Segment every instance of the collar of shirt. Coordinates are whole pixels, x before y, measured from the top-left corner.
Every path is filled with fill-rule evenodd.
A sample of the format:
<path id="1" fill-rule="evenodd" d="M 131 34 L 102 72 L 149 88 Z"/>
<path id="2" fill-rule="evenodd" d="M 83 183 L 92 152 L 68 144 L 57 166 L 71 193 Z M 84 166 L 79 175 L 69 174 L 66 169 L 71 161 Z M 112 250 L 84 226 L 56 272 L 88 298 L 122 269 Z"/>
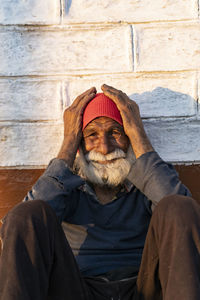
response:
<path id="1" fill-rule="evenodd" d="M 113 197 L 112 201 L 129 192 L 130 192 L 133 186 L 133 184 L 127 179 L 126 179 L 123 184 L 119 192 Z M 79 189 L 93 196 L 95 200 L 99 202 L 99 201 L 95 193 L 95 192 L 91 186 L 86 182 L 84 184 L 79 187 Z"/>

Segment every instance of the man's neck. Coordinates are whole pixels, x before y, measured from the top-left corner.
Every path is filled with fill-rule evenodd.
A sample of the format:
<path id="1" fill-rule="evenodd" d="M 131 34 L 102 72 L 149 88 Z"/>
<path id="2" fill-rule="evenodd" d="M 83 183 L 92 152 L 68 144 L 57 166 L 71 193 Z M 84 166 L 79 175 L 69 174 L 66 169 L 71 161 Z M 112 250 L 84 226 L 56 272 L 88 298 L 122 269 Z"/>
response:
<path id="1" fill-rule="evenodd" d="M 93 187 L 95 191 L 97 197 L 101 204 L 106 204 L 112 201 L 119 191 L 120 191 L 121 187 L 120 185 L 116 187 L 101 186 L 97 185 L 93 185 Z"/>

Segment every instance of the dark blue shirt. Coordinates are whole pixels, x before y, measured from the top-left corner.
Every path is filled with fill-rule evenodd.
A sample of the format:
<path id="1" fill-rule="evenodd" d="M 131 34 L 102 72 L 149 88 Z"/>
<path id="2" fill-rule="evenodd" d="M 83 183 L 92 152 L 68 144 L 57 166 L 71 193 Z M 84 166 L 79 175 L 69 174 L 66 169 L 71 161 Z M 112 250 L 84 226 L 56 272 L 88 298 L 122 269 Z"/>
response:
<path id="1" fill-rule="evenodd" d="M 89 192 L 88 188 L 83 188 L 86 184 L 82 179 L 71 171 L 64 160 L 55 159 L 50 162 L 49 166 L 33 187 L 24 200 L 31 200 L 38 199 L 46 201 L 55 211 L 63 227 L 80 269 L 84 276 L 93 276 L 105 273 L 111 270 L 132 266 L 139 269 L 145 240 L 152 212 L 152 208 L 166 195 L 175 194 L 190 195 L 189 191 L 180 181 L 177 174 L 172 165 L 168 164 L 161 159 L 156 152 L 149 152 L 136 159 L 127 180 L 132 187 L 128 190 L 121 191 L 114 200 L 104 205 L 100 203 L 94 193 Z"/>

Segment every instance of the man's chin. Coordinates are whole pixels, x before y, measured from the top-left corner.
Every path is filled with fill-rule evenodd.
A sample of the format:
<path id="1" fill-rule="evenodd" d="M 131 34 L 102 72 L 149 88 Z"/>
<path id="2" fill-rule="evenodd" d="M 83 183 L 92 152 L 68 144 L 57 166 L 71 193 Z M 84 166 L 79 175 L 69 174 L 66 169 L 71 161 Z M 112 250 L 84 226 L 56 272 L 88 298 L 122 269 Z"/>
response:
<path id="1" fill-rule="evenodd" d="M 86 167 L 82 170 L 82 174 L 85 178 L 85 179 L 93 184 L 104 187 L 114 188 L 122 184 L 127 176 L 127 164 L 124 164 L 124 168 L 120 168 L 122 164 L 123 166 L 124 160 L 120 159 L 113 163 L 105 164 L 106 165 L 97 162 L 93 162 L 87 163 L 87 167 Z"/>

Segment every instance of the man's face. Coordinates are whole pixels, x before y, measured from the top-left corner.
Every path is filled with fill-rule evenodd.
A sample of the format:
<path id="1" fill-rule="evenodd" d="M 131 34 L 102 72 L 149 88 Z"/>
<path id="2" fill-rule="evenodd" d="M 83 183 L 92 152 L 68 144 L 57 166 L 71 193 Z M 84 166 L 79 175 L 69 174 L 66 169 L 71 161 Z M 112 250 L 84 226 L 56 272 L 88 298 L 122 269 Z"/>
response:
<path id="1" fill-rule="evenodd" d="M 83 142 L 79 152 L 79 156 L 75 163 L 75 168 L 77 168 L 80 176 L 94 184 L 105 186 L 114 187 L 120 185 L 124 181 L 128 174 L 135 158 L 127 136 L 125 134 L 122 126 L 117 122 L 112 119 L 105 117 L 99 117 L 87 125 L 83 132 Z"/>
<path id="2" fill-rule="evenodd" d="M 94 120 L 87 125 L 83 132 L 83 150 L 85 154 L 93 150 L 104 155 L 106 155 L 112 152 L 117 149 L 121 149 L 126 153 L 128 149 L 129 144 L 129 140 L 124 131 L 122 126 L 119 123 L 112 119 L 107 117 L 99 117 Z M 99 161 L 99 163 L 105 163 L 100 161 Z M 108 160 L 107 163 L 111 163 Z"/>

